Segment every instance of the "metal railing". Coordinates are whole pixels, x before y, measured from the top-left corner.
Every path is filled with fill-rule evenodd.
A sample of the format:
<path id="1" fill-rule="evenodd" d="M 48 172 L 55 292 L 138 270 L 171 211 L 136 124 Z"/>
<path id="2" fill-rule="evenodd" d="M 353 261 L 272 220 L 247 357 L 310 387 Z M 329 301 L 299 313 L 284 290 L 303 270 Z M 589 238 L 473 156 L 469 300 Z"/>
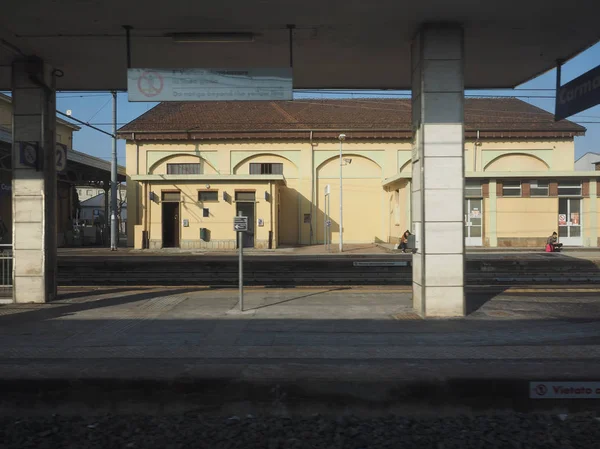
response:
<path id="1" fill-rule="evenodd" d="M 12 297 L 13 271 L 13 250 L 11 244 L 0 244 L 0 297 Z"/>

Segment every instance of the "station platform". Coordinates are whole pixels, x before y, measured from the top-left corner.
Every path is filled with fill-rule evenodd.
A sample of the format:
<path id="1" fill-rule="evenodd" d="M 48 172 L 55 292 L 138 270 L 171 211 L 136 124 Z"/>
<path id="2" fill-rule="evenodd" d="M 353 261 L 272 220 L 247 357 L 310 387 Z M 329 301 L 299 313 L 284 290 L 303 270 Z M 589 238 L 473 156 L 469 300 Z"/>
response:
<path id="1" fill-rule="evenodd" d="M 472 312 L 464 319 L 422 321 L 411 309 L 409 288 L 397 287 L 264 289 L 248 288 L 243 312 L 239 311 L 236 290 L 181 287 L 165 288 L 61 288 L 59 301 L 48 304 L 0 305 L 0 413 L 20 414 L 52 412 L 66 414 L 116 412 L 148 413 L 211 412 L 224 416 L 267 413 L 284 414 L 351 413 L 383 414 L 422 411 L 510 409 L 590 410 L 600 408 L 598 400 L 530 400 L 529 381 L 598 381 L 600 377 L 600 288 L 584 286 L 513 289 L 469 288 Z"/>

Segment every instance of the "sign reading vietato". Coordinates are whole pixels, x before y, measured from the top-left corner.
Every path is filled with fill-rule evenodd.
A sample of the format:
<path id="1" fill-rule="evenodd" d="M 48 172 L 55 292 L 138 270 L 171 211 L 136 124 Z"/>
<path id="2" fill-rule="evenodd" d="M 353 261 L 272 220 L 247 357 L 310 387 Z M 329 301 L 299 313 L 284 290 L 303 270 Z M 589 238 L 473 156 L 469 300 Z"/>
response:
<path id="1" fill-rule="evenodd" d="M 530 398 L 535 399 L 600 399 L 600 382 L 530 382 Z"/>

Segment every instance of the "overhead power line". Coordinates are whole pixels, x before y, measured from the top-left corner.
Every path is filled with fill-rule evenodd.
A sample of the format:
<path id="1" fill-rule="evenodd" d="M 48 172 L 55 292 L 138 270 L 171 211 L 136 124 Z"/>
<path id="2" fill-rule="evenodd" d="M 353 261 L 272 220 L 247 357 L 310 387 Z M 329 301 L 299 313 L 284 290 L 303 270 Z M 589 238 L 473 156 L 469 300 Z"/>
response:
<path id="1" fill-rule="evenodd" d="M 70 119 L 74 121 L 90 128 L 107 135 L 114 138 L 114 134 L 107 132 L 88 123 L 78 119 L 70 115 L 68 115 L 60 111 L 57 111 L 57 114 L 61 115 Z"/>
<path id="2" fill-rule="evenodd" d="M 112 97 L 111 97 L 98 109 L 96 113 L 93 114 L 87 122 L 88 123 L 98 115 L 108 104 L 112 99 Z"/>

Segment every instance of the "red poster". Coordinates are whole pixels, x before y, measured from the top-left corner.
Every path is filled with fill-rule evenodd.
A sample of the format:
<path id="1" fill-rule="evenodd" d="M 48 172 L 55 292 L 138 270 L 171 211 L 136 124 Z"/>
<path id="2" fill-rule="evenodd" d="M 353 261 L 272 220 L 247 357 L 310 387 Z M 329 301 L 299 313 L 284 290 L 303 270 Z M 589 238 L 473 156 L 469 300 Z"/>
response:
<path id="1" fill-rule="evenodd" d="M 579 225 L 579 213 L 571 213 L 571 224 L 574 225 Z"/>
<path id="2" fill-rule="evenodd" d="M 558 217 L 558 222 L 559 226 L 566 226 L 567 222 L 566 221 L 566 214 L 559 214 Z"/>

